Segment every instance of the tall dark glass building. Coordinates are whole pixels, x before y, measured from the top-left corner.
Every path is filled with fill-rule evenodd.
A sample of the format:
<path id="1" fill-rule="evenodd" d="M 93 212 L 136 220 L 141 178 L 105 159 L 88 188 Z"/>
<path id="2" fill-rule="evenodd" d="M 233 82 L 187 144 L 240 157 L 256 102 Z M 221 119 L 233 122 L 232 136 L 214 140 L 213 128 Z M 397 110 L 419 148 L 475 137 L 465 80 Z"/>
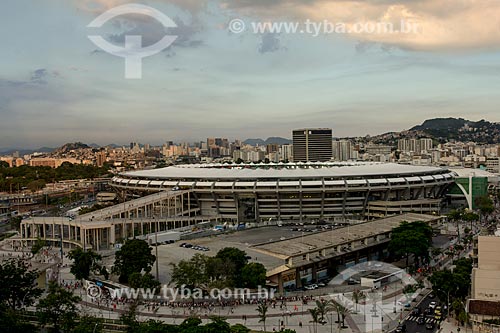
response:
<path id="1" fill-rule="evenodd" d="M 315 129 L 301 129 L 293 130 L 293 154 L 294 162 L 307 162 L 309 161 L 314 162 L 318 161 L 321 162 L 330 161 L 332 157 L 332 129 L 322 128 Z"/>

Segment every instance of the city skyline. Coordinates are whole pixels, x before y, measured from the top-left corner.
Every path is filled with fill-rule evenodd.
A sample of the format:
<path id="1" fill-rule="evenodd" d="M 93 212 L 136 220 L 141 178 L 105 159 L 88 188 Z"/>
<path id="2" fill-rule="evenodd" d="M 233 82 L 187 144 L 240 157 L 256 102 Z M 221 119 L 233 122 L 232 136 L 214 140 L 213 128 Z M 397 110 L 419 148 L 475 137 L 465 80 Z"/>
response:
<path id="1" fill-rule="evenodd" d="M 136 1 L 155 8 L 172 18 L 178 27 L 171 31 L 177 38 L 173 45 L 157 55 L 144 59 L 142 80 L 127 80 L 123 77 L 124 61 L 97 48 L 86 36 L 96 31 L 118 46 L 129 33 L 141 35 L 146 44 L 156 43 L 165 31 L 155 20 L 137 16 L 116 19 L 97 30 L 88 28 L 88 24 L 105 10 L 131 2 L 116 0 L 83 1 L 21 0 L 4 3 L 0 14 L 1 36 L 4 42 L 0 80 L 0 144 L 2 148 L 57 146 L 67 142 L 125 143 L 132 139 L 142 142 L 160 143 L 167 138 L 189 141 L 214 135 L 232 138 L 253 138 L 275 136 L 290 138 L 290 129 L 304 127 L 332 127 L 336 137 L 372 135 L 403 130 L 430 118 L 450 116 L 478 120 L 500 121 L 497 110 L 500 62 L 495 44 L 500 38 L 500 34 L 494 23 L 500 18 L 500 5 L 492 1 L 472 1 L 459 5 L 449 2 L 455 10 L 445 13 L 431 1 L 315 1 L 288 7 L 282 0 L 271 3 L 239 1 Z M 363 18 L 367 21 L 413 19 L 421 29 L 413 36 L 398 34 L 323 34 L 316 37 L 298 33 L 231 33 L 227 23 L 236 18 L 248 21 L 300 21 L 309 20 L 354 23 Z"/>

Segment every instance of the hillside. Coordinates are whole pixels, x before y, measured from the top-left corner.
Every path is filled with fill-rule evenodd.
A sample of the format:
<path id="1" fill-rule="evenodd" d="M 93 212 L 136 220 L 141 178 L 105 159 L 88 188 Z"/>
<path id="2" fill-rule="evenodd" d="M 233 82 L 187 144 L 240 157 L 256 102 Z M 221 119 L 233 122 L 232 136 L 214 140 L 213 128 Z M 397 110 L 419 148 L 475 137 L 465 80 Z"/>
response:
<path id="1" fill-rule="evenodd" d="M 408 131 L 408 134 L 416 134 L 423 133 L 433 138 L 443 141 L 455 140 L 463 142 L 472 141 L 478 143 L 491 144 L 500 143 L 500 123 L 494 123 L 484 120 L 477 121 L 477 122 L 468 120 L 461 118 L 436 118 L 424 121 L 421 125 L 415 126 Z"/>
<path id="2" fill-rule="evenodd" d="M 269 144 L 275 144 L 282 145 L 291 144 L 292 140 L 280 137 L 269 137 L 268 139 L 264 140 L 259 138 L 257 139 L 248 139 L 244 141 L 243 142 L 243 143 L 248 145 L 257 146 L 257 145 L 261 146 Z"/>

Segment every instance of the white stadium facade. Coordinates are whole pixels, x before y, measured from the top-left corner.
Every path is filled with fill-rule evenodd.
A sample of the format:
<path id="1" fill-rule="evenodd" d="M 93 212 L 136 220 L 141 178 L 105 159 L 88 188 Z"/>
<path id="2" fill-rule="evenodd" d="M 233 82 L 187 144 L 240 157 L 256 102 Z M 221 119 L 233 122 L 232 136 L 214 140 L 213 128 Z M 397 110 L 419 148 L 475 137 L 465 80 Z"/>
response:
<path id="1" fill-rule="evenodd" d="M 336 163 L 328 162 L 300 163 L 244 164 L 213 164 L 179 165 L 165 168 L 122 173 L 112 179 L 111 186 L 124 197 L 140 197 L 162 191 L 190 191 L 189 202 L 184 202 L 190 209 L 197 207 L 201 216 L 211 216 L 240 223 L 266 221 L 272 219 L 285 220 L 338 219 L 370 219 L 411 212 L 434 214 L 439 214 L 447 191 L 454 182 L 455 174 L 448 169 L 435 167 L 405 165 L 386 163 Z"/>

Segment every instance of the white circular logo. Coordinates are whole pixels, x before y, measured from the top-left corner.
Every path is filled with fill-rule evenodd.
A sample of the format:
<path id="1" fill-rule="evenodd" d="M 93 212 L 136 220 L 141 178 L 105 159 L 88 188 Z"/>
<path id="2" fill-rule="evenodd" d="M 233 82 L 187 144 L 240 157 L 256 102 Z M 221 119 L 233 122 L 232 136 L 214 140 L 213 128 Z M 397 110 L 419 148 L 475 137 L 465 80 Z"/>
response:
<path id="1" fill-rule="evenodd" d="M 95 298 L 99 298 L 101 295 L 101 288 L 96 285 L 90 285 L 87 289 L 87 293 L 90 297 Z"/>
<path id="2" fill-rule="evenodd" d="M 230 21 L 228 27 L 231 32 L 237 34 L 244 32 L 246 28 L 245 22 L 243 20 L 239 19 L 234 19 Z"/>

